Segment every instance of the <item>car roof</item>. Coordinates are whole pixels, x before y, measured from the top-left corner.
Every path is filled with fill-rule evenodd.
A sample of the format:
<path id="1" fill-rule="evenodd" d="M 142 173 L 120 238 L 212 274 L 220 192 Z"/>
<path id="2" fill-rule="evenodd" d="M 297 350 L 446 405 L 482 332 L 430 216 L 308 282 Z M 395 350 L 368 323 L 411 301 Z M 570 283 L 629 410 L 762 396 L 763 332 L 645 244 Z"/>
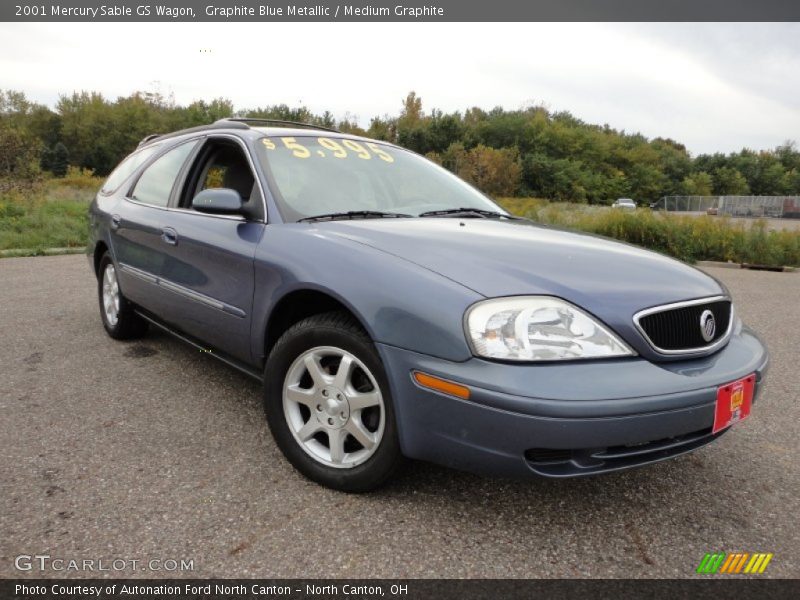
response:
<path id="1" fill-rule="evenodd" d="M 311 127 L 296 128 L 286 127 L 254 127 L 250 130 L 268 136 L 279 136 L 304 137 L 322 134 L 326 137 L 337 138 L 345 138 L 358 139 L 370 141 L 381 141 L 349 133 L 323 129 L 315 129 Z"/>
<path id="2" fill-rule="evenodd" d="M 147 136 L 139 143 L 138 148 L 153 144 L 169 139 L 176 139 L 195 134 L 199 134 L 208 132 L 232 134 L 252 139 L 257 139 L 264 136 L 303 137 L 322 134 L 326 137 L 359 139 L 359 140 L 389 144 L 383 141 L 338 131 L 334 129 L 310 124 L 268 119 L 231 119 L 222 119 L 210 124 L 190 128 L 162 134 L 152 134 Z M 262 122 L 266 124 L 252 126 L 247 123 Z"/>

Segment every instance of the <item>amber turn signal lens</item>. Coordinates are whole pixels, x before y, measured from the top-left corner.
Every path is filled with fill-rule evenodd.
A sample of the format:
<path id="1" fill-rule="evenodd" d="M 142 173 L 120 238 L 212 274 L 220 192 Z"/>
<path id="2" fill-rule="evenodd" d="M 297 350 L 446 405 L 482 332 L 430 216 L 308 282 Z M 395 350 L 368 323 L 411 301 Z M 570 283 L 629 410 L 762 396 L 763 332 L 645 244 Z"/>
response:
<path id="1" fill-rule="evenodd" d="M 412 374 L 416 382 L 423 387 L 463 399 L 469 399 L 470 395 L 470 388 L 420 372 L 416 371 Z"/>

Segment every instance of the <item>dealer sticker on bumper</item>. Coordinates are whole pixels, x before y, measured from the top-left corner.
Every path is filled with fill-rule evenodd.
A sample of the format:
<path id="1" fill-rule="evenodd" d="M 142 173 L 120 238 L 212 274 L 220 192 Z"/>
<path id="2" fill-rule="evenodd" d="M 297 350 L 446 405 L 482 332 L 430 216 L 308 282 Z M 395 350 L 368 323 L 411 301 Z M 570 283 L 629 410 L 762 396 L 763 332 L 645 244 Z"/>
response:
<path id="1" fill-rule="evenodd" d="M 755 384 L 755 375 L 751 374 L 743 379 L 718 387 L 713 434 L 718 432 L 749 416 L 751 409 Z"/>

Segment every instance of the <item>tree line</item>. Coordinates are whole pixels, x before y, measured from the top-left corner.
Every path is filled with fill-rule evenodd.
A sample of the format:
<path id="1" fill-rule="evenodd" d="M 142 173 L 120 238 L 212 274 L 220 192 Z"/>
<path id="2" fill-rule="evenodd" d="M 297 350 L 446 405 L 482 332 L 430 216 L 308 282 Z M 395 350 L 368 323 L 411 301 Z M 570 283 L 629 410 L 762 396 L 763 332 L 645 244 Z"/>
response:
<path id="1" fill-rule="evenodd" d="M 0 90 L 0 178 L 34 179 L 46 173 L 61 177 L 69 166 L 92 170 L 97 175 L 104 176 L 146 136 L 209 123 L 224 117 L 243 116 L 288 120 L 335 127 L 342 131 L 393 142 L 429 157 L 494 196 L 533 196 L 557 200 L 608 204 L 618 197 L 630 197 L 644 203 L 668 195 L 800 195 L 800 152 L 791 140 L 771 150 L 743 149 L 739 152 L 691 155 L 681 143 L 667 138 L 651 139 L 604 125 L 588 124 L 567 112 L 533 106 L 516 110 L 470 108 L 463 112 L 424 111 L 422 99 L 412 92 L 403 100 L 398 115 L 375 116 L 364 130 L 350 114 L 338 120 L 329 112 L 315 114 L 306 108 L 280 104 L 237 110 L 229 99 L 199 100 L 183 106 L 158 93 L 139 92 L 112 100 L 96 92 L 79 92 L 62 95 L 53 108 L 29 100 L 22 91 Z"/>

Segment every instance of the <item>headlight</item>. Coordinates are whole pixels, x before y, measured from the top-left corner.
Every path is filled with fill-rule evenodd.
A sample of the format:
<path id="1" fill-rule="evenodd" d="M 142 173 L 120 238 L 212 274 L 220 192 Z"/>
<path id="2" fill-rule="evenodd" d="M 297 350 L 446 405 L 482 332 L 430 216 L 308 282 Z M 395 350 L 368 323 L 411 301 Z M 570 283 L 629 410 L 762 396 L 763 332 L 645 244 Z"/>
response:
<path id="1" fill-rule="evenodd" d="M 483 301 L 471 306 L 466 315 L 466 325 L 470 342 L 476 355 L 489 358 L 517 361 L 546 361 L 631 356 L 636 353 L 614 334 L 593 318 L 575 306 L 557 298 L 545 296 L 522 296 Z"/>

